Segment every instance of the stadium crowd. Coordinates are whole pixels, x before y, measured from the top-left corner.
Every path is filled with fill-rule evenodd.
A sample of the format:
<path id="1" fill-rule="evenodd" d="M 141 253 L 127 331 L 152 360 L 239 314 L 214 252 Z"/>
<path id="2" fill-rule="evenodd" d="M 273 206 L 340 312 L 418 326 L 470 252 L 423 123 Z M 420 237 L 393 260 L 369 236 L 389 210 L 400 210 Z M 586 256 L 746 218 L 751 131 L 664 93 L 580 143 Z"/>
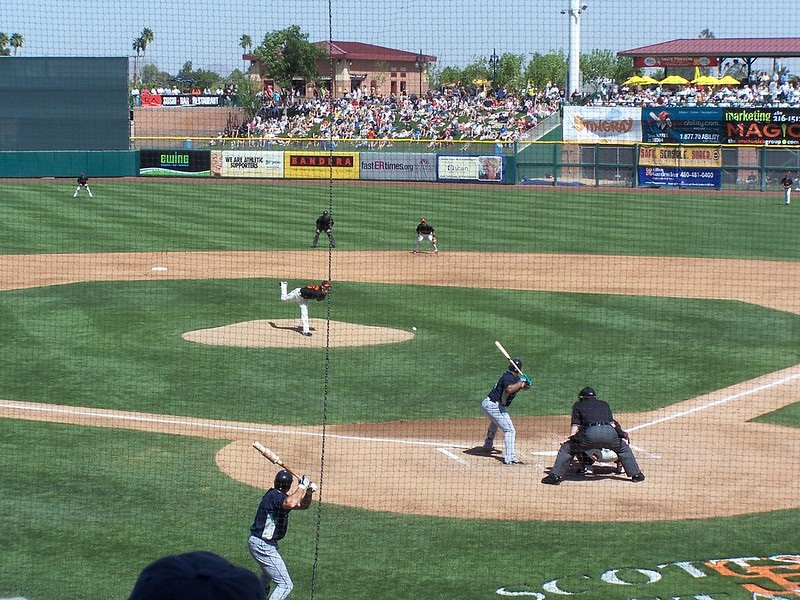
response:
<path id="1" fill-rule="evenodd" d="M 425 140 L 429 148 L 478 140 L 483 141 L 511 142 L 521 139 L 544 120 L 559 111 L 564 101 L 564 91 L 551 84 L 538 91 L 531 89 L 519 96 L 502 89 L 494 90 L 475 88 L 463 89 L 446 87 L 419 97 L 415 94 L 395 96 L 374 95 L 358 90 L 339 98 L 322 97 L 306 98 L 290 94 L 285 98 L 263 93 L 261 110 L 251 121 L 231 122 L 212 144 L 223 144 L 226 138 L 235 138 L 233 145 L 265 146 L 298 143 L 308 146 L 327 143 L 335 146 L 341 140 L 355 140 L 356 147 L 380 148 L 392 145 L 395 140 Z M 667 107 L 684 106 L 749 107 L 800 107 L 800 85 L 786 76 L 764 74 L 738 86 L 659 85 L 627 87 L 612 83 L 599 85 L 597 92 L 572 98 L 573 103 L 595 106 Z"/>

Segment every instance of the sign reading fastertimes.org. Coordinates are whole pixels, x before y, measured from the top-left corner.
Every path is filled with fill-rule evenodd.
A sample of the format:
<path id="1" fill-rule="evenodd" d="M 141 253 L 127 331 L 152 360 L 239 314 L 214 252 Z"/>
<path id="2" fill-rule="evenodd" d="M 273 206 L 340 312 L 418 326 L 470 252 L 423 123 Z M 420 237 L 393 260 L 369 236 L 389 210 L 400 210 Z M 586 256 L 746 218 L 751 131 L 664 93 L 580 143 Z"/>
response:
<path id="1" fill-rule="evenodd" d="M 436 181 L 435 155 L 429 154 L 394 152 L 378 153 L 361 153 L 360 171 L 359 178 L 366 180 Z"/>

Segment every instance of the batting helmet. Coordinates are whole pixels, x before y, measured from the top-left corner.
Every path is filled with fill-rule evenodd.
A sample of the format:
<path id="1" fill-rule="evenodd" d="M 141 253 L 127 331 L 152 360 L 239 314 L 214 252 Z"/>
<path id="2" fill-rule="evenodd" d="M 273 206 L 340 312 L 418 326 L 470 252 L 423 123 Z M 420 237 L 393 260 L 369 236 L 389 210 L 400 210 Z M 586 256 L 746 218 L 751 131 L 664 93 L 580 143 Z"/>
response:
<path id="1" fill-rule="evenodd" d="M 519 358 L 512 358 L 510 362 L 514 364 L 520 371 L 522 367 L 522 360 Z M 509 365 L 510 369 L 515 370 L 511 365 Z"/>
<path id="2" fill-rule="evenodd" d="M 281 470 L 276 474 L 274 482 L 274 488 L 284 492 L 289 490 L 292 484 L 293 480 L 293 475 L 289 471 L 285 470 Z"/>
<path id="3" fill-rule="evenodd" d="M 596 398 L 596 393 L 594 389 L 590 387 L 585 387 L 580 391 L 578 396 L 580 400 L 591 398 Z"/>

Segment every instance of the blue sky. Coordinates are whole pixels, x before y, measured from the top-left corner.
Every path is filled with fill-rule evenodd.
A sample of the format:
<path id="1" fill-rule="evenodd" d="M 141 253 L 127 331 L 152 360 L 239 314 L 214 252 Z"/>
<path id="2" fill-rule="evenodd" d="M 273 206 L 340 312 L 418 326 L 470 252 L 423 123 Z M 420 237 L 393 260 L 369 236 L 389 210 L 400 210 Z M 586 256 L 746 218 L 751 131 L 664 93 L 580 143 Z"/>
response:
<path id="1" fill-rule="evenodd" d="M 227 75 L 234 68 L 243 68 L 239 38 L 247 33 L 257 45 L 267 32 L 298 24 L 312 41 L 328 39 L 364 42 L 437 56 L 439 65 L 462 66 L 497 49 L 498 53 L 532 54 L 569 48 L 569 21 L 560 11 L 569 7 L 569 0 L 509 0 L 489 2 L 482 0 L 345 0 L 287 0 L 271 1 L 235 0 L 5 0 L 0 15 L 0 32 L 24 35 L 23 56 L 133 56 L 132 42 L 146 26 L 153 30 L 155 39 L 146 52 L 146 61 L 174 74 L 190 59 L 194 66 Z M 589 8 L 581 17 L 581 52 L 597 49 L 622 50 L 678 38 L 695 38 L 707 27 L 718 37 L 791 37 L 800 35 L 800 0 L 670 0 L 664 3 L 647 0 L 584 0 Z M 794 72 L 800 70 L 795 61 L 787 61 Z M 770 68 L 766 61 L 757 68 Z M 329 9 L 333 25 L 328 24 Z"/>

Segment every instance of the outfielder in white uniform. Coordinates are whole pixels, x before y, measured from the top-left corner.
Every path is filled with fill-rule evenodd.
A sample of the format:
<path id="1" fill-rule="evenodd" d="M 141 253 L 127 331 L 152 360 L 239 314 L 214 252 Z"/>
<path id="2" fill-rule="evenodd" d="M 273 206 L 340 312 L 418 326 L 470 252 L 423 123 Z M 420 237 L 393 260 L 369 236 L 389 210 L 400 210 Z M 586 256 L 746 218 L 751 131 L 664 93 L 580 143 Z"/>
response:
<path id="1" fill-rule="evenodd" d="M 86 177 L 84 173 L 80 173 L 77 179 L 78 185 L 74 193 L 73 197 L 77 197 L 81 189 L 85 189 L 87 192 L 89 197 L 93 197 L 90 189 L 88 183 L 88 177 Z"/>
<path id="2" fill-rule="evenodd" d="M 325 299 L 330 291 L 331 285 L 329 281 L 325 280 L 318 284 L 310 284 L 301 288 L 296 288 L 289 292 L 288 289 L 288 282 L 284 281 L 280 282 L 281 294 L 281 301 L 286 302 L 295 302 L 300 304 L 300 311 L 302 334 L 305 336 L 311 336 L 308 314 L 308 300 L 314 300 L 321 301 Z"/>

